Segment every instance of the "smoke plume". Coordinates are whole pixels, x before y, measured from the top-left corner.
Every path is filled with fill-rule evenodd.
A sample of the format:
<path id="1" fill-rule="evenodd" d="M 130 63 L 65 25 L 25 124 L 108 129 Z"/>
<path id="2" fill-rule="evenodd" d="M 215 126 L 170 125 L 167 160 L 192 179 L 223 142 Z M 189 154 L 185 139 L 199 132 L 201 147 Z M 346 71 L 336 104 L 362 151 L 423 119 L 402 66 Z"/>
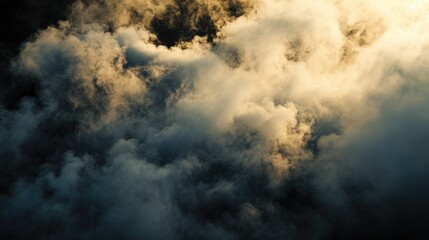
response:
<path id="1" fill-rule="evenodd" d="M 0 26 L 4 36 L 0 42 L 0 239 L 427 239 L 426 223 L 429 217 L 429 158 L 429 0 L 317 0 L 211 0 L 114 0 L 32 1 L 3 2 L 6 19 Z"/>

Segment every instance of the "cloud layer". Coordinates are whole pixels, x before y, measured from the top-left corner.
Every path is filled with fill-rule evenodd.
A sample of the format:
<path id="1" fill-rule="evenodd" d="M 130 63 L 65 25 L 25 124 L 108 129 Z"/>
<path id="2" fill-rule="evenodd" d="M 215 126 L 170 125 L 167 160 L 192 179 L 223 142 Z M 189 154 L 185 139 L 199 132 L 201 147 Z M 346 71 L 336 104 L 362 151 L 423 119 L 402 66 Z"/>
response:
<path id="1" fill-rule="evenodd" d="M 429 2 L 424 0 L 337 1 L 331 0 L 278 1 L 274 0 L 186 1 L 107 0 L 103 1 L 77 1 L 69 6 L 69 15 L 61 21 L 41 30 L 24 43 L 9 67 L 10 79 L 1 83 L 11 91 L 18 91 L 13 98 L 5 95 L 0 106 L 0 191 L 0 237 L 7 239 L 248 239 L 425 239 L 425 224 L 429 215 L 428 163 L 429 43 Z"/>

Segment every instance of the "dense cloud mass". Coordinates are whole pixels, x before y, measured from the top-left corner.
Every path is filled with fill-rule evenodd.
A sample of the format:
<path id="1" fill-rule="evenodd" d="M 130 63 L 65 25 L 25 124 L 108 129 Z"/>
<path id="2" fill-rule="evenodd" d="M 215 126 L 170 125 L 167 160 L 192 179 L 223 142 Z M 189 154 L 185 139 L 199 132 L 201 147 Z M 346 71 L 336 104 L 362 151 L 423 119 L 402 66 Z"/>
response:
<path id="1" fill-rule="evenodd" d="M 114 0 L 32 1 L 1 2 L 8 20 L 0 24 L 3 35 L 0 45 L 0 239 L 428 239 L 426 226 L 429 221 L 429 33 L 429 1 L 425 0 L 183 0 Z"/>

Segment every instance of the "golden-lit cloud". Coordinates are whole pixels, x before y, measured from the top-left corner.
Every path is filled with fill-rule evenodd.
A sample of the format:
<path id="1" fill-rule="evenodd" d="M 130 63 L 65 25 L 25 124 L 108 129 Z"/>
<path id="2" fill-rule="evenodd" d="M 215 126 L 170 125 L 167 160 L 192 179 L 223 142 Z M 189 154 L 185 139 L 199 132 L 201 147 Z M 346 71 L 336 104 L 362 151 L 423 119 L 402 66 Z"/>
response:
<path id="1" fill-rule="evenodd" d="M 40 154 L 54 167 L 40 172 L 33 180 L 18 179 L 10 195 L 1 200 L 11 205 L 33 195 L 38 202 L 28 208 L 37 209 L 34 215 L 51 220 L 44 213 L 63 219 L 82 205 L 88 208 L 80 211 L 92 211 L 93 204 L 104 211 L 94 229 L 90 226 L 85 233 L 88 238 L 111 231 L 117 234 L 130 223 L 129 239 L 144 237 L 151 239 L 196 239 L 206 235 L 208 239 L 275 239 L 281 238 L 306 239 L 353 238 L 347 231 L 359 230 L 363 238 L 370 236 L 364 231 L 380 231 L 380 239 L 395 235 L 376 224 L 379 220 L 396 227 L 396 219 L 410 217 L 391 213 L 398 202 L 386 203 L 393 196 L 417 194 L 409 187 L 420 182 L 427 183 L 427 150 L 429 87 L 429 1 L 423 0 L 349 0 L 265 0 L 193 1 L 106 0 L 75 2 L 67 19 L 38 33 L 25 43 L 14 61 L 12 70 L 17 75 L 31 78 L 38 86 L 37 99 L 24 99 L 19 110 L 6 112 L 5 128 L 0 131 L 0 140 L 10 135 L 13 141 L 0 149 L 12 158 L 26 159 L 21 146 L 32 139 L 50 139 L 52 132 L 65 130 L 67 140 L 53 153 Z M 375 211 L 382 205 L 380 216 L 369 212 L 370 223 L 365 222 L 361 211 Z M 53 192 L 51 198 L 43 199 L 45 184 Z M 10 214 L 23 214 L 22 207 L 15 204 Z M 83 184 L 80 195 L 71 194 Z M 415 176 L 416 182 L 403 180 Z M 58 204 L 61 210 L 53 209 L 52 204 Z"/>

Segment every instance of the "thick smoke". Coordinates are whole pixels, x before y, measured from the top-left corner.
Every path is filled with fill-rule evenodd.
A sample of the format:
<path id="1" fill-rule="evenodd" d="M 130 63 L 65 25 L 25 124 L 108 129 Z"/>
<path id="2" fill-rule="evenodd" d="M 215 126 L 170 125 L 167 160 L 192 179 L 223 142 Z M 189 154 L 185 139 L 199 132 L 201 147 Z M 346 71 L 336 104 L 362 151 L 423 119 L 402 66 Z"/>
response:
<path id="1" fill-rule="evenodd" d="M 429 216 L 428 162 L 429 150 L 429 68 L 429 0 L 352 0 L 348 1 L 272 0 L 160 0 L 79 0 L 75 2 L 68 1 L 22 2 L 22 6 L 4 3 L 10 10 L 9 20 L 23 28 L 1 41 L 0 170 L 0 238 L 6 239 L 427 239 L 426 226 Z M 55 13 L 45 14 L 48 5 Z M 13 28 L 1 23 L 2 30 Z"/>

